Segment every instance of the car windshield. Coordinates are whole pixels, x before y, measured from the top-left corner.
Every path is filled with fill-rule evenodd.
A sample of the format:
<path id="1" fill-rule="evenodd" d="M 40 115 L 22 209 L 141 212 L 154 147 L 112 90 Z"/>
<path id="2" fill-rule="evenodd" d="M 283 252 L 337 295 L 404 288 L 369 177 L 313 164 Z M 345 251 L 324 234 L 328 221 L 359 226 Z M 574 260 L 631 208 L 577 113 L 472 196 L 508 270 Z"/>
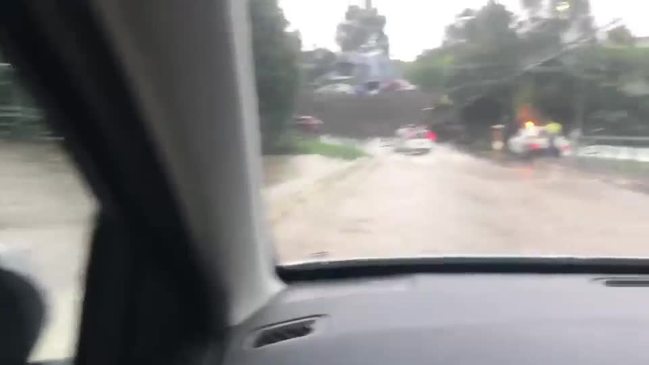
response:
<path id="1" fill-rule="evenodd" d="M 149 131 L 152 145 L 123 151 L 145 151 L 156 144 L 160 164 L 169 175 L 172 189 L 196 237 L 218 241 L 236 236 L 203 231 L 210 224 L 217 231 L 236 218 L 256 220 L 261 214 L 246 214 L 251 206 L 264 212 L 269 235 L 246 234 L 269 239 L 247 242 L 222 240 L 236 246 L 271 243 L 278 264 L 383 258 L 454 257 L 488 258 L 505 256 L 528 264 L 527 258 L 649 258 L 649 24 L 642 0 L 245 0 L 229 0 L 224 8 L 234 4 L 248 7 L 248 30 L 236 5 L 229 14 L 235 19 L 226 26 L 190 26 L 182 32 L 161 34 L 168 44 L 153 36 L 156 22 L 174 25 L 167 3 L 138 34 L 123 31 L 149 13 L 105 10 L 97 13 L 102 26 L 89 29 L 104 32 L 110 59 L 97 70 L 119 65 L 140 117 L 156 121 L 131 131 L 136 136 Z M 12 62 L 41 55 L 30 45 L 21 51 L 0 48 L 0 267 L 20 273 L 41 287 L 48 314 L 30 360 L 37 361 L 69 357 L 76 347 L 80 308 L 84 299 L 85 270 L 92 237 L 103 237 L 94 224 L 103 209 L 63 146 L 75 143 L 51 125 L 54 116 L 84 117 L 104 102 L 115 103 L 119 116 L 132 103 L 96 99 L 105 94 L 94 87 L 121 90 L 116 84 L 104 85 L 83 67 L 104 42 L 85 50 L 86 36 L 71 48 L 64 35 L 77 28 L 58 27 L 65 8 L 43 17 L 45 9 L 28 6 L 29 28 L 41 23 L 31 36 L 3 29 L 2 40 L 29 41 L 51 28 L 57 31 L 42 52 L 54 59 L 14 66 Z M 219 129 L 227 116 L 223 135 L 237 143 L 219 145 L 213 160 L 187 140 L 207 119 Z M 202 74 L 202 63 L 187 62 L 204 39 L 192 35 L 211 29 L 224 31 L 200 60 L 233 73 L 224 80 L 184 72 L 191 69 Z M 260 185 L 264 204 L 245 198 L 246 209 L 227 206 L 230 216 L 213 207 L 222 195 Z M 38 94 L 68 89 L 57 113 L 47 113 L 16 67 L 24 67 L 22 75 L 44 85 Z M 263 178 L 237 190 L 216 185 L 262 176 L 251 171 L 237 170 L 236 163 L 263 169 Z M 164 103 L 163 83 L 153 77 L 169 70 L 168 84 L 179 86 L 172 103 Z M 184 123 L 188 131 L 159 128 L 167 119 Z M 110 138 L 99 148 L 103 163 L 121 160 L 106 154 Z M 71 108 L 77 89 L 94 95 Z M 223 114 L 210 118 L 225 102 L 241 101 Z M 107 169 L 101 176 L 128 174 L 133 168 Z M 53 79 L 37 72 L 39 64 L 60 75 Z M 222 44 L 229 48 L 220 61 L 212 51 Z M 247 247 L 229 258 L 258 252 Z M 103 120 L 87 120 L 104 132 Z M 259 165 L 249 151 L 261 152 Z M 256 101 L 258 115 L 246 109 Z M 181 185 L 178 173 L 192 182 Z M 247 128 L 236 129 L 239 116 Z M 83 83 L 76 79 L 79 73 L 89 77 Z M 74 75 L 68 85 L 61 75 Z M 195 166 L 182 165 L 195 156 Z M 170 58 L 150 57 L 169 52 Z M 250 90 L 254 76 L 256 96 Z M 138 138 L 125 138 L 126 145 Z"/>
<path id="2" fill-rule="evenodd" d="M 281 264 L 366 258 L 471 256 L 594 257 L 649 257 L 649 23 L 635 0 L 461 0 L 449 2 L 402 0 L 250 0 L 265 178 L 264 192 L 274 244 Z M 295 116 L 309 116 L 319 123 L 296 123 Z"/>

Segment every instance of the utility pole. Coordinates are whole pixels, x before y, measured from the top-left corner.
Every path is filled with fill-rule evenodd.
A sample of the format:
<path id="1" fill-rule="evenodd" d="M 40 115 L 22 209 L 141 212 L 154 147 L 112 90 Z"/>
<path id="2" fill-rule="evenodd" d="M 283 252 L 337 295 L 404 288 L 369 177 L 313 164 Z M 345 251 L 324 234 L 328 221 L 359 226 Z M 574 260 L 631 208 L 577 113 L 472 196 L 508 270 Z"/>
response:
<path id="1" fill-rule="evenodd" d="M 365 0 L 365 7 L 368 11 L 369 10 L 373 8 L 372 4 L 372 0 Z"/>

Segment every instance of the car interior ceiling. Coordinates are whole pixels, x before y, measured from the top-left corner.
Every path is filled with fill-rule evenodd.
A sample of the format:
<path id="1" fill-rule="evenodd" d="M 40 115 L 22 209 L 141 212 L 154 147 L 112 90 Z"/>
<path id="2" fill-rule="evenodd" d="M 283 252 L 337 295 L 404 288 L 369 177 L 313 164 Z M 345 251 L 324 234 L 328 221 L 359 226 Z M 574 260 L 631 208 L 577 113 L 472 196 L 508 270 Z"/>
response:
<path id="1" fill-rule="evenodd" d="M 643 341 L 648 332 L 646 281 L 629 274 L 647 273 L 646 263 L 595 259 L 577 262 L 496 260 L 488 263 L 478 260 L 399 260 L 287 267 L 275 270 L 265 234 L 258 186 L 260 178 L 253 86 L 245 16 L 245 2 L 226 0 L 191 3 L 171 0 L 134 2 L 125 0 L 11 1 L 0 4 L 0 41 L 23 78 L 48 112 L 49 119 L 64 136 L 66 145 L 102 206 L 92 238 L 76 364 L 182 363 L 279 364 L 335 363 L 488 364 L 607 363 L 620 362 L 639 364 L 649 361 Z M 2 319 L 1 363 L 23 363 L 45 316 L 42 299 L 29 281 L 0 270 L 0 315 Z"/>

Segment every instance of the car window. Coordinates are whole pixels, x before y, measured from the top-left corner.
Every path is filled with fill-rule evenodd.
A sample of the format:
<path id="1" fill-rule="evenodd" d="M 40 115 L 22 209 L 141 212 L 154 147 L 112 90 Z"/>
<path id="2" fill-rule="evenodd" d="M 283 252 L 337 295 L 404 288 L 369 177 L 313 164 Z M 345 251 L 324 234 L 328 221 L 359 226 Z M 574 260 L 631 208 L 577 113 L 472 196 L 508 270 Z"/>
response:
<path id="1" fill-rule="evenodd" d="M 95 201 L 62 146 L 63 138 L 49 128 L 45 115 L 18 79 L 14 67 L 0 57 L 0 191 L 0 265 L 30 278 L 39 289 L 45 300 L 47 313 L 45 323 L 38 342 L 32 353 L 32 360 L 54 360 L 67 358 L 73 355 L 83 291 L 84 270 L 95 209 Z"/>
<path id="2" fill-rule="evenodd" d="M 649 211 L 649 26 L 634 0 L 463 0 L 450 2 L 403 0 L 250 0 L 250 11 L 266 182 L 264 193 L 279 264 L 372 258 L 469 256 L 594 257 L 648 257 Z M 314 129 L 293 121 L 293 115 L 310 115 L 321 122 Z"/>

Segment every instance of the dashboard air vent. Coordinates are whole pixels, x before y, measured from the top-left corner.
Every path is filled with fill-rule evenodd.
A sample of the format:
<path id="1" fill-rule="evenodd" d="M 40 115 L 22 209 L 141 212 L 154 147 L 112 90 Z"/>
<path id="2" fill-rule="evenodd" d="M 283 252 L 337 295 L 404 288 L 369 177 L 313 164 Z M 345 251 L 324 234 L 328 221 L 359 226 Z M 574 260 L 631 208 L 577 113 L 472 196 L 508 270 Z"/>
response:
<path id="1" fill-rule="evenodd" d="M 313 332 L 317 318 L 307 318 L 283 323 L 264 328 L 257 332 L 254 337 L 252 343 L 252 348 L 259 348 L 285 341 L 309 335 Z"/>

